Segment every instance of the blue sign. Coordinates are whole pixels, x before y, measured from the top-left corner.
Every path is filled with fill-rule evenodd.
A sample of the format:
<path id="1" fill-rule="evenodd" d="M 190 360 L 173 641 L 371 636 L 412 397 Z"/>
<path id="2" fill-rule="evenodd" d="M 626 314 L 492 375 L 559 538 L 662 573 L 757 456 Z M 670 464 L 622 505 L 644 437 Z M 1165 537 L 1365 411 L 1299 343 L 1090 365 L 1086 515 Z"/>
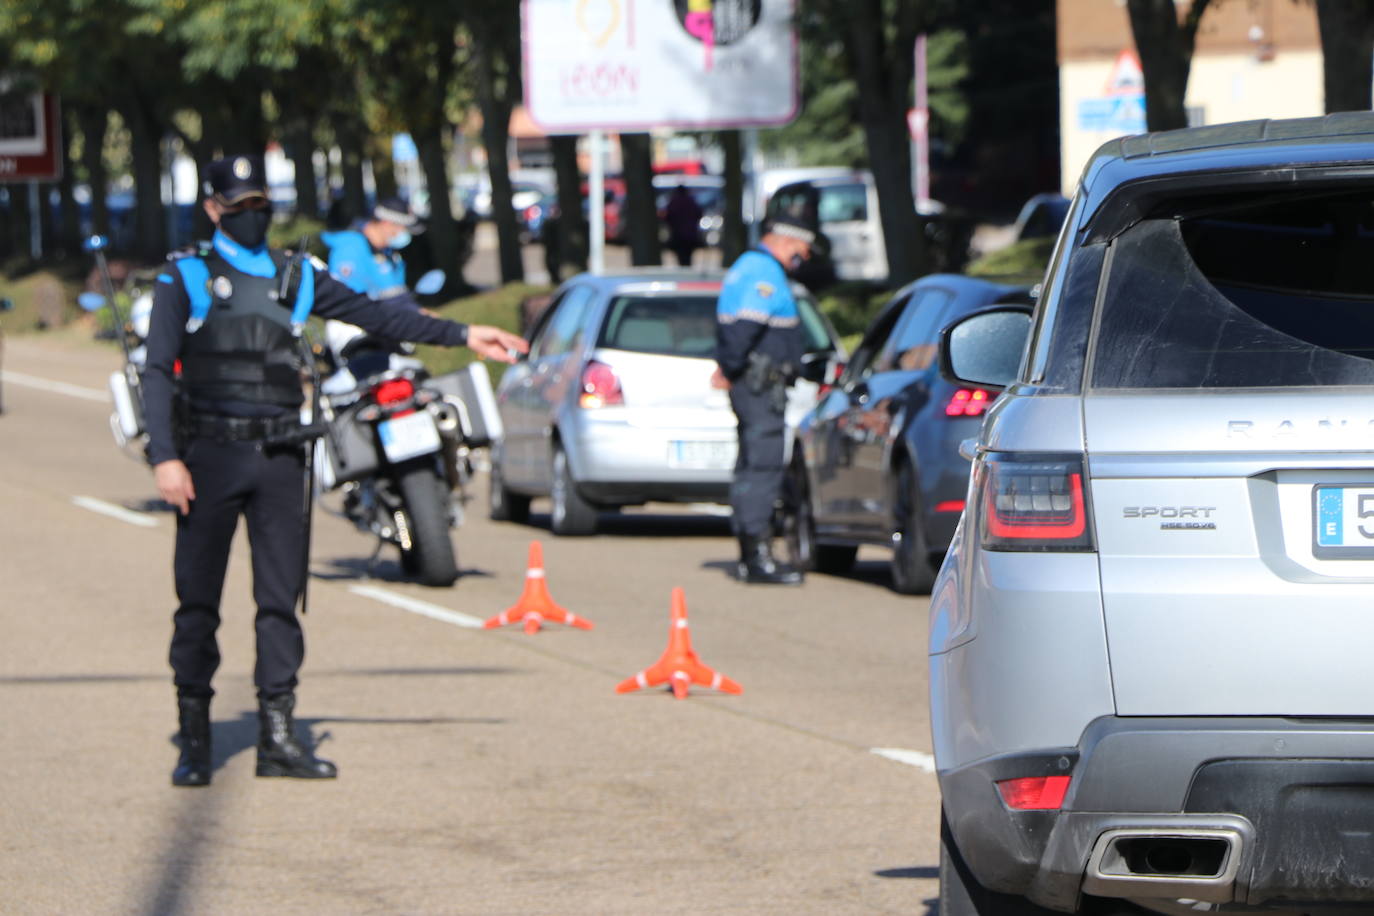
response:
<path id="1" fill-rule="evenodd" d="M 1147 129 L 1145 99 L 1143 94 L 1124 94 L 1122 95 L 1080 100 L 1078 104 L 1078 125 L 1081 130 L 1109 133 L 1120 135 L 1144 133 Z"/>
<path id="2" fill-rule="evenodd" d="M 418 150 L 411 136 L 407 133 L 393 135 L 392 142 L 392 157 L 397 162 L 415 162 L 418 158 Z"/>

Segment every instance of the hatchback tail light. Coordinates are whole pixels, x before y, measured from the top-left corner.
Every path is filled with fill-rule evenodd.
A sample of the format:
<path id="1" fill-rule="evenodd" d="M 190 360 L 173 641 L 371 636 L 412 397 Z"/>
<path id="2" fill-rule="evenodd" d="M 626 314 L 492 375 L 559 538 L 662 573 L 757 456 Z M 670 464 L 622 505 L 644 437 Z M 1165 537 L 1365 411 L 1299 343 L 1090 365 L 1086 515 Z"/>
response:
<path id="1" fill-rule="evenodd" d="M 979 494 L 983 525 L 982 545 L 985 549 L 1023 551 L 1085 551 L 1093 549 L 1093 536 L 1088 522 L 1087 499 L 1082 457 L 991 453 L 980 460 L 979 471 Z"/>
<path id="2" fill-rule="evenodd" d="M 983 389 L 960 388 L 954 392 L 945 408 L 945 414 L 950 417 L 975 417 L 982 416 L 995 398 L 995 394 Z"/>
<path id="3" fill-rule="evenodd" d="M 612 367 L 595 359 L 585 364 L 580 381 L 580 393 L 578 402 L 581 407 L 592 409 L 606 406 L 624 404 L 624 398 L 619 379 Z"/>

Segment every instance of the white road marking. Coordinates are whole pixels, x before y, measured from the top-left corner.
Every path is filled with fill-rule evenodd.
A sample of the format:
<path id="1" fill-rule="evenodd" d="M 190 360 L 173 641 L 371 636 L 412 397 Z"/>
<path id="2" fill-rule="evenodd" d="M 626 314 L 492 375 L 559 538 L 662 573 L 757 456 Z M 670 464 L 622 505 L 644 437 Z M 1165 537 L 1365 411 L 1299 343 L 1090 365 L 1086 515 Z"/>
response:
<path id="1" fill-rule="evenodd" d="M 872 748 L 871 752 L 879 756 L 916 767 L 932 774 L 936 772 L 935 760 L 933 756 L 919 751 L 896 748 Z"/>
<path id="2" fill-rule="evenodd" d="M 422 601 L 388 591 L 379 587 L 367 585 L 353 585 L 348 588 L 353 593 L 379 601 L 410 612 L 463 627 L 479 629 L 483 627 L 483 620 Z"/>
<path id="3" fill-rule="evenodd" d="M 103 390 L 87 388 L 57 381 L 53 381 L 8 370 L 0 371 L 0 381 L 88 400 L 110 403 L 110 395 Z"/>
<path id="4" fill-rule="evenodd" d="M 143 527 L 155 527 L 159 524 L 156 519 L 145 514 L 129 510 L 95 498 L 84 496 L 74 496 L 71 501 L 77 506 L 135 525 Z"/>

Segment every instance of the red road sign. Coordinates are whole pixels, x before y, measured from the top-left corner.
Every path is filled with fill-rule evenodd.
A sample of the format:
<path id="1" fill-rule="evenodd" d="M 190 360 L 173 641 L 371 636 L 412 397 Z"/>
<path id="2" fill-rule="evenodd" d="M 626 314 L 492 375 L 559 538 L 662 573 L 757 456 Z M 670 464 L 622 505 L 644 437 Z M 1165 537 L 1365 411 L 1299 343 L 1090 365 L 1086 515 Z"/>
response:
<path id="1" fill-rule="evenodd" d="M 58 101 L 54 95 L 35 93 L 30 95 L 11 95 L 0 97 L 0 183 L 36 181 L 55 181 L 61 177 L 62 169 L 60 118 Z"/>

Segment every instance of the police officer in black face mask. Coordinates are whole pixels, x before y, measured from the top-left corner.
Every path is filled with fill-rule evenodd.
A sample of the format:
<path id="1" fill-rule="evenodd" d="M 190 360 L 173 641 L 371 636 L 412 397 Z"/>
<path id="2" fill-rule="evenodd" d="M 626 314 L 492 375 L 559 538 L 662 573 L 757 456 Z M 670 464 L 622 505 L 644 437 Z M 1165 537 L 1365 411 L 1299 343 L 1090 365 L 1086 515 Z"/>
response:
<path id="1" fill-rule="evenodd" d="M 216 639 L 221 594 L 231 541 L 240 515 L 245 517 L 251 544 L 257 659 L 254 676 L 259 702 L 258 776 L 333 778 L 337 769 L 297 740 L 293 719 L 297 674 L 304 656 L 303 634 L 295 608 L 303 583 L 304 446 L 273 444 L 298 427 L 303 394 L 298 332 L 309 314 L 338 319 L 390 339 L 469 346 L 480 355 L 509 362 L 528 346 L 521 338 L 494 327 L 462 325 L 403 309 L 385 309 L 333 279 L 320 261 L 307 257 L 288 265 L 289 256 L 264 244 L 272 215 L 261 156 L 237 156 L 210 163 L 205 211 L 217 228 L 211 242 L 172 256 L 156 284 L 147 352 L 145 399 L 149 458 L 161 496 L 178 511 L 173 575 L 178 599 L 170 656 L 178 698 L 180 755 L 171 779 L 176 786 L 208 786 L 211 776 L 209 710 L 212 678 L 221 660 Z"/>

